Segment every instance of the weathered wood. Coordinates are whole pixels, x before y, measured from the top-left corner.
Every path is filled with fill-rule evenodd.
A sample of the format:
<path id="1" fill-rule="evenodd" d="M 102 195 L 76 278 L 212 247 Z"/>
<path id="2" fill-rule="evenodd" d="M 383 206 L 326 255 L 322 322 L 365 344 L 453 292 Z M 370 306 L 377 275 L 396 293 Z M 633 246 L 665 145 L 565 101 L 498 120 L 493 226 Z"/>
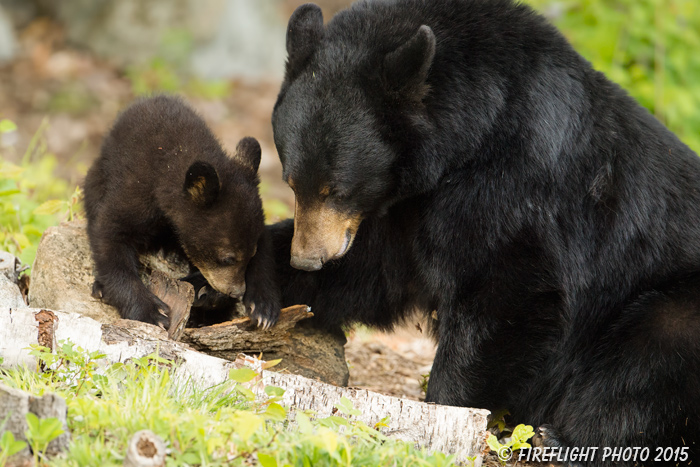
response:
<path id="1" fill-rule="evenodd" d="M 126 467 L 161 467 L 165 465 L 166 448 L 162 439 L 150 430 L 141 430 L 133 435 L 130 440 L 127 447 L 127 451 L 123 465 Z"/>
<path id="2" fill-rule="evenodd" d="M 0 250 L 0 307 L 7 308 L 19 308 L 27 306 L 19 285 L 19 274 L 22 270 L 20 262 L 15 256 Z"/>
<path id="3" fill-rule="evenodd" d="M 65 400 L 51 392 L 41 397 L 35 396 L 23 391 L 0 384 L 0 422 L 7 420 L 5 426 L 0 426 L 0 434 L 5 431 L 11 431 L 17 440 L 27 441 L 25 433 L 28 428 L 26 417 L 27 413 L 34 413 L 39 419 L 56 418 L 61 422 L 64 432 L 49 443 L 45 453 L 49 455 L 54 455 L 66 450 L 70 441 L 70 434 L 67 428 L 67 406 Z M 28 453 L 27 448 L 17 456 L 20 457 Z"/>
<path id="4" fill-rule="evenodd" d="M 388 436 L 417 444 L 432 450 L 457 454 L 458 458 L 464 461 L 468 457 L 480 455 L 489 414 L 488 410 L 436 405 L 384 395 L 363 389 L 337 387 L 314 381 L 295 375 L 286 375 L 268 371 L 264 371 L 261 385 L 254 392 L 261 396 L 264 394 L 264 386 L 276 386 L 285 389 L 283 400 L 284 404 L 297 410 L 313 410 L 321 417 L 330 416 L 336 412 L 335 406 L 343 396 L 353 402 L 353 407 L 361 412 L 356 418 L 369 426 L 373 426 L 384 418 L 389 416 L 388 429 L 384 431 Z"/>
<path id="5" fill-rule="evenodd" d="M 253 390 L 264 398 L 264 386 L 271 385 L 286 389 L 283 402 L 293 409 L 314 409 L 321 417 L 332 414 L 336 404 L 344 395 L 363 413 L 358 418 L 371 426 L 383 418 L 389 416 L 388 432 L 392 436 L 418 444 L 432 450 L 454 453 L 462 460 L 475 456 L 479 465 L 488 410 L 440 406 L 386 396 L 365 390 L 332 386 L 300 376 L 263 371 L 261 383 L 253 385 Z M 69 339 L 89 351 L 100 350 L 110 362 L 122 362 L 157 352 L 162 356 L 178 363 L 172 374 L 176 380 L 201 388 L 211 387 L 227 380 L 229 369 L 241 367 L 241 363 L 228 361 L 197 352 L 185 345 L 168 339 L 165 330 L 147 324 L 125 320 L 103 325 L 89 318 L 72 313 L 53 312 L 57 319 L 54 328 L 53 341 Z M 7 349 L 26 349 L 29 345 L 37 342 L 39 332 L 35 314 L 41 310 L 23 309 L 10 313 L 0 310 L 0 355 L 4 356 Z M 6 358 L 5 365 L 12 365 L 19 362 L 30 363 L 34 360 L 26 351 L 14 352 L 11 358 Z"/>
<path id="6" fill-rule="evenodd" d="M 187 282 L 176 280 L 162 272 L 158 270 L 153 270 L 149 277 L 149 288 L 153 294 L 159 298 L 170 307 L 170 326 L 168 330 L 168 336 L 174 340 L 180 340 L 190 316 L 190 311 L 194 298 L 194 289 L 192 285 Z"/>
<path id="7" fill-rule="evenodd" d="M 300 321 L 314 316 L 307 305 L 296 305 L 282 310 L 278 321 L 270 330 L 259 330 L 255 323 L 251 321 L 249 317 L 238 318 L 230 321 L 200 328 L 190 328 L 185 330 L 182 341 L 191 345 L 198 350 L 207 351 L 253 351 L 258 348 L 262 351 L 283 346 L 289 338 L 289 331 Z"/>

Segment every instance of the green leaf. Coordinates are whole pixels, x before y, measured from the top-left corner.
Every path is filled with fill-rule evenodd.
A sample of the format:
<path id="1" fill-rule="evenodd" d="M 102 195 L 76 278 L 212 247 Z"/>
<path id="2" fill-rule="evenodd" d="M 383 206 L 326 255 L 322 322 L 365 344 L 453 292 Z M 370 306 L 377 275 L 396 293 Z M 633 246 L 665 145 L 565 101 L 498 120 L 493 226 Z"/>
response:
<path id="1" fill-rule="evenodd" d="M 273 402 L 269 404 L 265 412 L 266 416 L 271 419 L 281 421 L 286 419 L 287 413 L 285 408 L 278 404 Z"/>
<path id="2" fill-rule="evenodd" d="M 61 200 L 50 200 L 43 203 L 32 211 L 37 215 L 52 215 L 56 214 L 60 212 L 67 207 L 66 202 Z"/>
<path id="3" fill-rule="evenodd" d="M 29 433 L 39 433 L 39 420 L 37 416 L 33 413 L 30 412 L 26 414 L 26 419 Z"/>
<path id="4" fill-rule="evenodd" d="M 533 427 L 529 425 L 520 424 L 515 427 L 511 436 L 513 444 L 518 443 L 524 443 L 534 435 Z"/>
<path id="5" fill-rule="evenodd" d="M 17 130 L 17 126 L 15 123 L 8 119 L 4 119 L 0 120 L 0 134 L 13 132 Z"/>
<path id="6" fill-rule="evenodd" d="M 282 359 L 276 359 L 274 360 L 266 361 L 262 363 L 262 369 L 268 369 L 273 367 L 281 363 Z"/>
<path id="7" fill-rule="evenodd" d="M 346 427 L 350 425 L 348 421 L 344 418 L 336 416 L 329 416 L 329 417 L 318 419 L 318 423 L 326 427 L 331 428 L 337 428 L 341 426 L 345 426 Z"/>
<path id="8" fill-rule="evenodd" d="M 486 440 L 487 444 L 492 451 L 498 452 L 498 451 L 503 445 L 499 442 L 497 437 L 491 433 L 489 433 L 489 435 L 487 439 Z"/>
<path id="9" fill-rule="evenodd" d="M 9 431 L 5 431 L 0 439 L 0 452 L 2 452 L 4 456 L 8 458 L 18 453 L 24 449 L 27 445 L 27 443 L 23 441 L 16 441 L 13 433 Z"/>
<path id="10" fill-rule="evenodd" d="M 273 386 L 266 386 L 264 390 L 267 395 L 273 397 L 282 397 L 285 391 L 283 388 L 281 388 Z"/>
<path id="11" fill-rule="evenodd" d="M 230 370 L 229 374 L 229 378 L 239 383 L 245 383 L 250 381 L 254 379 L 259 374 L 249 368 L 241 368 L 239 369 L 234 369 Z"/>
<path id="12" fill-rule="evenodd" d="M 237 413 L 232 419 L 232 424 L 236 433 L 241 437 L 243 441 L 247 441 L 263 423 L 263 418 L 249 412 L 242 411 Z"/>
<path id="13" fill-rule="evenodd" d="M 5 190 L 0 190 L 0 197 L 5 196 L 9 196 L 21 193 L 21 191 L 17 189 L 9 189 Z"/>
<path id="14" fill-rule="evenodd" d="M 295 420 L 298 426 L 299 430 L 302 434 L 311 434 L 314 430 L 309 417 L 302 412 L 298 411 L 295 414 Z"/>
<path id="15" fill-rule="evenodd" d="M 348 415 L 361 415 L 361 411 L 354 408 L 352 403 L 350 400 L 343 396 L 340 400 L 335 406 L 341 413 Z"/>
<path id="16" fill-rule="evenodd" d="M 258 452 L 257 455 L 258 461 L 262 467 L 277 467 L 277 464 L 278 465 L 276 460 L 273 456 L 266 454 Z"/>

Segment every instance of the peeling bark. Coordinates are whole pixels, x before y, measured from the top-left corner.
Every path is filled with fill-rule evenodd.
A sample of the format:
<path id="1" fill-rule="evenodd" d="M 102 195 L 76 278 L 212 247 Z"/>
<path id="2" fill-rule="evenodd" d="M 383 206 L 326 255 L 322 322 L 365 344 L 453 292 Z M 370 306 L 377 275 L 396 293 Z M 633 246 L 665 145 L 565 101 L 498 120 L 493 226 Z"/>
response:
<path id="1" fill-rule="evenodd" d="M 241 367 L 245 363 L 262 372 L 262 378 L 252 386 L 253 391 L 265 398 L 264 387 L 270 385 L 285 389 L 283 403 L 294 410 L 314 409 L 321 417 L 334 414 L 334 407 L 342 396 L 350 399 L 355 407 L 363 413 L 356 418 L 371 426 L 388 416 L 388 435 L 414 443 L 429 449 L 456 454 L 461 461 L 475 456 L 476 466 L 480 464 L 483 445 L 483 432 L 486 428 L 488 410 L 441 406 L 387 396 L 361 389 L 337 387 L 299 376 L 260 370 L 263 363 L 250 357 L 234 362 L 196 352 L 184 344 L 170 340 L 164 330 L 148 324 L 126 320 L 104 325 L 93 320 L 76 314 L 55 311 L 58 320 L 54 326 L 54 341 L 68 339 L 89 351 L 101 351 L 109 362 L 123 362 L 158 352 L 160 356 L 178 362 L 173 371 L 173 378 L 200 388 L 207 388 L 226 381 L 230 369 Z M 23 309 L 10 312 L 0 310 L 0 355 L 7 356 L 4 365 L 37 364 L 25 349 L 38 341 L 38 325 L 34 315 L 42 310 Z M 292 321 L 307 313 L 303 307 L 285 311 Z M 23 349 L 9 354 L 8 349 Z"/>

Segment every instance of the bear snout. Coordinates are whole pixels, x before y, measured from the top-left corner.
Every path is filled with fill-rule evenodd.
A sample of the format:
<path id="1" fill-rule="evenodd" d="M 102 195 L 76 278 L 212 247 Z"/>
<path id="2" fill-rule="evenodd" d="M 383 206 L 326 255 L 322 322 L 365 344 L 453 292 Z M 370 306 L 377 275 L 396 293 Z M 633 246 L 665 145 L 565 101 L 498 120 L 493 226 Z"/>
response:
<path id="1" fill-rule="evenodd" d="M 291 255 L 290 265 L 296 269 L 307 271 L 317 271 L 321 269 L 323 265 L 323 260 L 320 258 L 305 258 L 297 256 Z"/>
<path id="2" fill-rule="evenodd" d="M 361 214 L 349 214 L 341 212 L 320 203 L 309 208 L 301 207 L 298 202 L 295 211 L 295 228 L 291 248 L 291 258 L 290 263 L 292 267 L 307 271 L 319 271 L 327 261 L 337 259 L 345 255 L 349 251 L 362 218 Z"/>

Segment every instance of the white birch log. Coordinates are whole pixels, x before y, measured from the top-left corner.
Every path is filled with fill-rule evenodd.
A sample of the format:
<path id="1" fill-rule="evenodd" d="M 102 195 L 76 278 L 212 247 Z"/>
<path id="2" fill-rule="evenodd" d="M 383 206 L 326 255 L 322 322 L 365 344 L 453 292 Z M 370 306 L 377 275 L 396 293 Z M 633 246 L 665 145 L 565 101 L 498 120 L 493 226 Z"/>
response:
<path id="1" fill-rule="evenodd" d="M 26 349 L 29 345 L 42 340 L 44 345 L 67 339 L 89 351 L 100 350 L 109 362 L 121 362 L 158 352 L 160 356 L 178 362 L 172 377 L 200 388 L 206 388 L 227 381 L 229 370 L 243 365 L 197 352 L 185 345 L 168 339 L 166 331 L 144 323 L 123 320 L 110 324 L 103 324 L 78 314 L 26 308 L 11 311 L 0 309 L 0 355 L 5 359 L 4 366 L 20 364 L 37 365 Z M 264 371 L 261 380 L 251 388 L 259 395 L 265 398 L 264 387 L 270 385 L 286 389 L 282 400 L 290 409 L 313 410 L 323 417 L 335 413 L 334 407 L 342 397 L 347 397 L 362 414 L 355 417 L 370 426 L 389 416 L 388 435 L 425 447 L 429 450 L 455 454 L 460 461 L 475 457 L 475 465 L 480 465 L 488 411 L 481 409 L 441 406 L 387 396 L 361 389 L 338 387 L 315 381 L 301 376 Z M 256 370 L 261 367 L 258 360 Z"/>

